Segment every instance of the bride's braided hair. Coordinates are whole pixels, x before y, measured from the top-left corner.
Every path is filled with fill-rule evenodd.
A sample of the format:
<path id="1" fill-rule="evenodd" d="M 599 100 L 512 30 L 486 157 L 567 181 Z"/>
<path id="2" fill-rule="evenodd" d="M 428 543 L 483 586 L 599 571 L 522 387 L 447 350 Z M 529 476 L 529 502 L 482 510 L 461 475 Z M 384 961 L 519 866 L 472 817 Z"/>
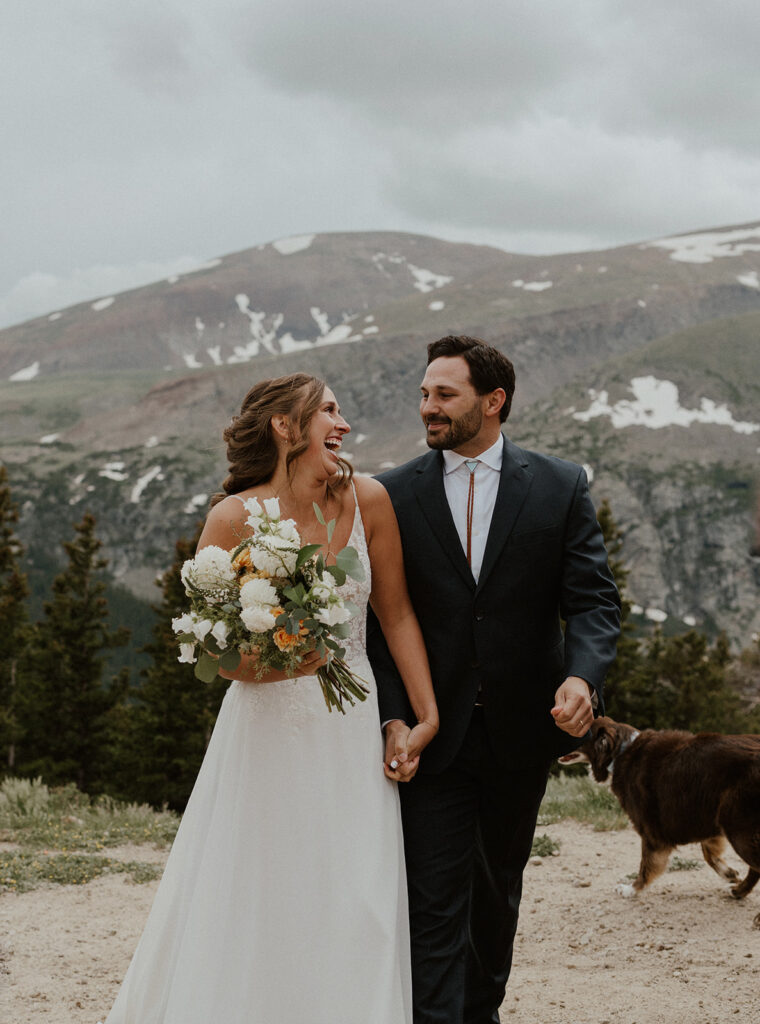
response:
<path id="1" fill-rule="evenodd" d="M 286 457 L 286 467 L 290 475 L 295 459 L 308 448 L 310 421 L 322 402 L 326 382 L 311 375 L 296 373 L 291 375 L 260 381 L 249 390 L 242 403 L 240 414 L 234 417 L 222 435 L 227 445 L 229 473 L 222 485 L 223 490 L 211 496 L 210 508 L 226 497 L 266 482 L 272 478 L 278 462 L 278 448 L 272 434 L 271 419 L 277 415 L 286 415 L 289 421 L 289 445 Z M 349 462 L 339 457 L 339 478 L 328 486 L 333 490 L 348 486 L 354 470 Z"/>

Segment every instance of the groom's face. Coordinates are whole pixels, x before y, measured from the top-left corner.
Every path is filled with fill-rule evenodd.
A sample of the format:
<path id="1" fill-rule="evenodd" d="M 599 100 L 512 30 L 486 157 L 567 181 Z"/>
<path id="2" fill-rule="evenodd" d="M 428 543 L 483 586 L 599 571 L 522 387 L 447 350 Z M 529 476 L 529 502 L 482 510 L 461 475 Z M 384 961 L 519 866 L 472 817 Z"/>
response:
<path id="1" fill-rule="evenodd" d="M 443 356 L 432 361 L 428 366 L 421 387 L 420 413 L 426 428 L 426 440 L 429 447 L 435 449 L 456 449 L 477 437 L 483 427 L 484 418 L 483 405 L 483 396 L 478 395 L 471 382 L 467 362 L 460 356 Z"/>

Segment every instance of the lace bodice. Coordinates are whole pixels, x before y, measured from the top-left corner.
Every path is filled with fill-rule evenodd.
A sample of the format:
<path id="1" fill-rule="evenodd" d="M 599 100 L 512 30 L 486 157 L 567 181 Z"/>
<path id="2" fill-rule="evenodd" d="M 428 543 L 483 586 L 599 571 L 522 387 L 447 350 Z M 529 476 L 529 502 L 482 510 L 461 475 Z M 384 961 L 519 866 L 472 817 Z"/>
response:
<path id="1" fill-rule="evenodd" d="M 369 555 L 358 501 L 355 506 L 354 519 L 348 546 L 352 546 L 357 550 L 360 562 L 365 572 L 365 579 L 360 582 L 349 577 L 340 589 L 340 594 L 358 606 L 359 612 L 350 620 L 351 630 L 350 636 L 345 642 L 347 662 L 356 661 L 365 658 L 366 640 L 366 611 L 371 589 L 371 571 Z"/>

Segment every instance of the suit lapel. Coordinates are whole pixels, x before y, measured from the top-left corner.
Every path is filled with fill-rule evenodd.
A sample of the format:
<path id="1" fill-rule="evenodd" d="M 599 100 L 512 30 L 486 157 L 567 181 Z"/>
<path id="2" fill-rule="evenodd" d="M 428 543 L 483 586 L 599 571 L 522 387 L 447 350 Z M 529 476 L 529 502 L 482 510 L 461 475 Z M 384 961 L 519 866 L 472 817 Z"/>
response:
<path id="1" fill-rule="evenodd" d="M 509 536 L 529 492 L 532 481 L 532 475 L 527 469 L 527 461 L 521 449 L 504 439 L 503 458 L 499 484 L 477 588 L 481 589 L 494 567 Z"/>
<path id="2" fill-rule="evenodd" d="M 475 590 L 475 582 L 458 534 L 452 518 L 443 483 L 443 461 L 440 452 L 431 452 L 429 456 L 417 470 L 418 474 L 412 485 L 417 499 L 433 533 L 454 566 L 471 590 Z"/>

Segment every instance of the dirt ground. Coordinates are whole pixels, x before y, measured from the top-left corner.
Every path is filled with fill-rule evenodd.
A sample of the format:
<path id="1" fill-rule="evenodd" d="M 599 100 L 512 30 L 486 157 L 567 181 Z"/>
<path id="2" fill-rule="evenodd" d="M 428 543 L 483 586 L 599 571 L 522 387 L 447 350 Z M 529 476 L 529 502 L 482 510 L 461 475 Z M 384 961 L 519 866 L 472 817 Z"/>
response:
<path id="1" fill-rule="evenodd" d="M 732 900 L 726 885 L 705 865 L 697 870 L 669 872 L 641 896 L 629 900 L 615 893 L 615 885 L 638 868 L 638 838 L 632 830 L 602 834 L 572 821 L 538 828 L 561 843 L 560 854 L 528 865 L 513 972 L 502 1013 L 504 1024 L 749 1024 L 760 1021 L 760 930 L 753 927 L 753 918 L 760 910 L 760 885 L 743 903 Z M 51 887 L 24 894 L 0 895 L 0 1023 L 5 1024 L 95 1024 L 106 1017 L 146 918 L 157 883 L 134 885 L 123 875 L 109 875 L 82 886 Z M 127 860 L 163 861 L 165 854 L 145 847 L 124 847 L 116 854 Z M 678 852 L 682 858 L 699 859 L 699 847 L 684 847 Z M 729 850 L 728 862 L 741 871 L 743 866 Z"/>

